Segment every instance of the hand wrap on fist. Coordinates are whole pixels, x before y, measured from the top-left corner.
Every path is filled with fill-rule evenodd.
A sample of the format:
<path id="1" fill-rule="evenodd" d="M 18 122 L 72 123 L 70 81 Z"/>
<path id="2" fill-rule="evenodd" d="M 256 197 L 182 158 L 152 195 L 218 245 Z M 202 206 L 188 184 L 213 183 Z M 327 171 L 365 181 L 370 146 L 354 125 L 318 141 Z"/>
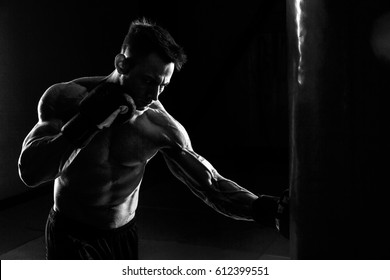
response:
<path id="1" fill-rule="evenodd" d="M 277 229 L 281 234 L 282 235 L 288 239 L 289 239 L 290 227 L 289 228 L 290 223 L 289 198 L 289 189 L 285 190 L 281 196 L 278 201 L 278 207 L 276 217 L 276 227 Z"/>
<path id="2" fill-rule="evenodd" d="M 280 198 L 274 196 L 264 195 L 260 195 L 258 199 L 253 202 L 252 208 L 252 212 L 254 220 L 259 223 L 266 226 L 275 227 L 282 236 L 289 238 L 289 190 L 285 190 Z"/>
<path id="3" fill-rule="evenodd" d="M 79 103 L 79 113 L 62 127 L 62 134 L 66 137 L 77 147 L 81 148 L 88 144 L 95 134 L 103 127 L 108 127 L 112 124 L 122 124 L 131 119 L 135 111 L 135 105 L 133 100 L 128 94 L 124 93 L 123 89 L 120 85 L 106 82 L 101 84 L 98 86 Z M 112 114 L 120 108 L 128 108 L 118 112 L 117 116 Z"/>

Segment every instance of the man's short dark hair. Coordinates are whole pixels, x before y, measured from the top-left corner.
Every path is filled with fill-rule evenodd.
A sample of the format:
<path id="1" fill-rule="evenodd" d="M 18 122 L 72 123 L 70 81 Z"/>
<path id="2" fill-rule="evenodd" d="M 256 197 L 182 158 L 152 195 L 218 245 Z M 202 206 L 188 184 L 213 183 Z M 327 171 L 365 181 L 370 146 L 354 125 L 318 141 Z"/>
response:
<path id="1" fill-rule="evenodd" d="M 175 64 L 175 69 L 180 70 L 187 59 L 186 55 L 182 47 L 178 45 L 168 31 L 152 22 L 144 18 L 133 21 L 130 25 L 129 30 L 123 42 L 121 50 L 123 54 L 127 49 L 130 53 L 130 56 L 136 58 L 142 58 L 154 52 L 158 54 L 163 60 L 169 63 L 171 62 Z"/>

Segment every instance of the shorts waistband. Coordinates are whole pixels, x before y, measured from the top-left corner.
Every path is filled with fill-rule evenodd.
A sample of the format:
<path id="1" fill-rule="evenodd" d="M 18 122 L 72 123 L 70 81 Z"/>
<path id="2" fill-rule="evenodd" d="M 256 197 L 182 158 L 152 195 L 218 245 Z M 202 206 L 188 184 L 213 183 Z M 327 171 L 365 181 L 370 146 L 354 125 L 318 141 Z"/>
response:
<path id="1" fill-rule="evenodd" d="M 95 235 L 104 235 L 118 233 L 122 232 L 126 230 L 135 226 L 135 217 L 130 221 L 124 225 L 117 228 L 111 229 L 103 229 L 92 226 L 75 220 L 67 217 L 58 211 L 53 208 L 51 208 L 49 215 L 49 220 L 57 226 L 73 232 L 80 233 L 85 233 L 87 234 L 92 233 Z"/>

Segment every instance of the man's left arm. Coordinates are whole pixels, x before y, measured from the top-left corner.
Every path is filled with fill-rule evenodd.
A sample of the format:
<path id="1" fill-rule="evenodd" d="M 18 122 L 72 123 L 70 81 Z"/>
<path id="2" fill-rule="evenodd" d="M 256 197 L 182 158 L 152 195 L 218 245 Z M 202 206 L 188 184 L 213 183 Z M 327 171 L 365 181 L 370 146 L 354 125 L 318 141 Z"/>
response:
<path id="1" fill-rule="evenodd" d="M 190 139 L 185 128 L 166 112 L 159 102 L 154 109 L 150 110 L 149 119 L 160 127 L 163 127 L 163 134 L 167 144 L 160 150 L 162 153 L 167 164 L 173 175 L 187 185 L 193 193 L 218 212 L 233 219 L 251 221 L 256 221 L 261 224 L 273 227 L 277 227 L 281 220 L 278 220 L 278 212 L 283 212 L 283 217 L 288 217 L 288 212 L 285 207 L 283 208 L 279 197 L 264 195 L 257 195 L 242 187 L 236 183 L 220 175 L 217 171 L 208 161 L 193 150 Z M 288 230 L 288 220 L 284 218 L 282 222 L 283 228 Z"/>
<path id="2" fill-rule="evenodd" d="M 289 197 L 287 189 L 280 198 L 275 196 L 263 195 L 258 196 L 232 181 L 221 176 L 213 166 L 205 159 L 196 153 L 189 147 L 181 147 L 170 148 L 161 150 L 169 168 L 176 177 L 188 186 L 193 193 L 218 212 L 233 219 L 251 221 L 255 221 L 265 226 L 269 226 L 277 229 L 284 237 L 289 238 Z"/>
<path id="3" fill-rule="evenodd" d="M 234 219 L 251 221 L 254 220 L 253 209 L 253 204 L 259 197 L 251 192 L 243 188 L 234 182 L 221 176 L 213 166 L 205 159 L 196 153 L 189 147 L 182 147 L 179 146 L 161 150 L 169 168 L 176 177 L 188 186 L 193 193 L 218 212 Z"/>

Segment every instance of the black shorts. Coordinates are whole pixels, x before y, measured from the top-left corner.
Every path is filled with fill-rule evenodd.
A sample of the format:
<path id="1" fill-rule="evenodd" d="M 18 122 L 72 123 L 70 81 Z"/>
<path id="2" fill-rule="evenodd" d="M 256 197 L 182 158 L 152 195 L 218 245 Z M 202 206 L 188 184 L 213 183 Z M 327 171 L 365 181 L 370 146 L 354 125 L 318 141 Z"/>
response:
<path id="1" fill-rule="evenodd" d="M 127 224 L 119 228 L 110 230 L 103 230 L 68 219 L 53 209 L 51 209 L 46 225 L 45 237 L 46 247 L 46 259 L 67 260 L 94 259 L 101 260 L 111 260 L 115 259 L 119 260 L 138 259 L 138 238 L 136 226 L 134 219 Z"/>

